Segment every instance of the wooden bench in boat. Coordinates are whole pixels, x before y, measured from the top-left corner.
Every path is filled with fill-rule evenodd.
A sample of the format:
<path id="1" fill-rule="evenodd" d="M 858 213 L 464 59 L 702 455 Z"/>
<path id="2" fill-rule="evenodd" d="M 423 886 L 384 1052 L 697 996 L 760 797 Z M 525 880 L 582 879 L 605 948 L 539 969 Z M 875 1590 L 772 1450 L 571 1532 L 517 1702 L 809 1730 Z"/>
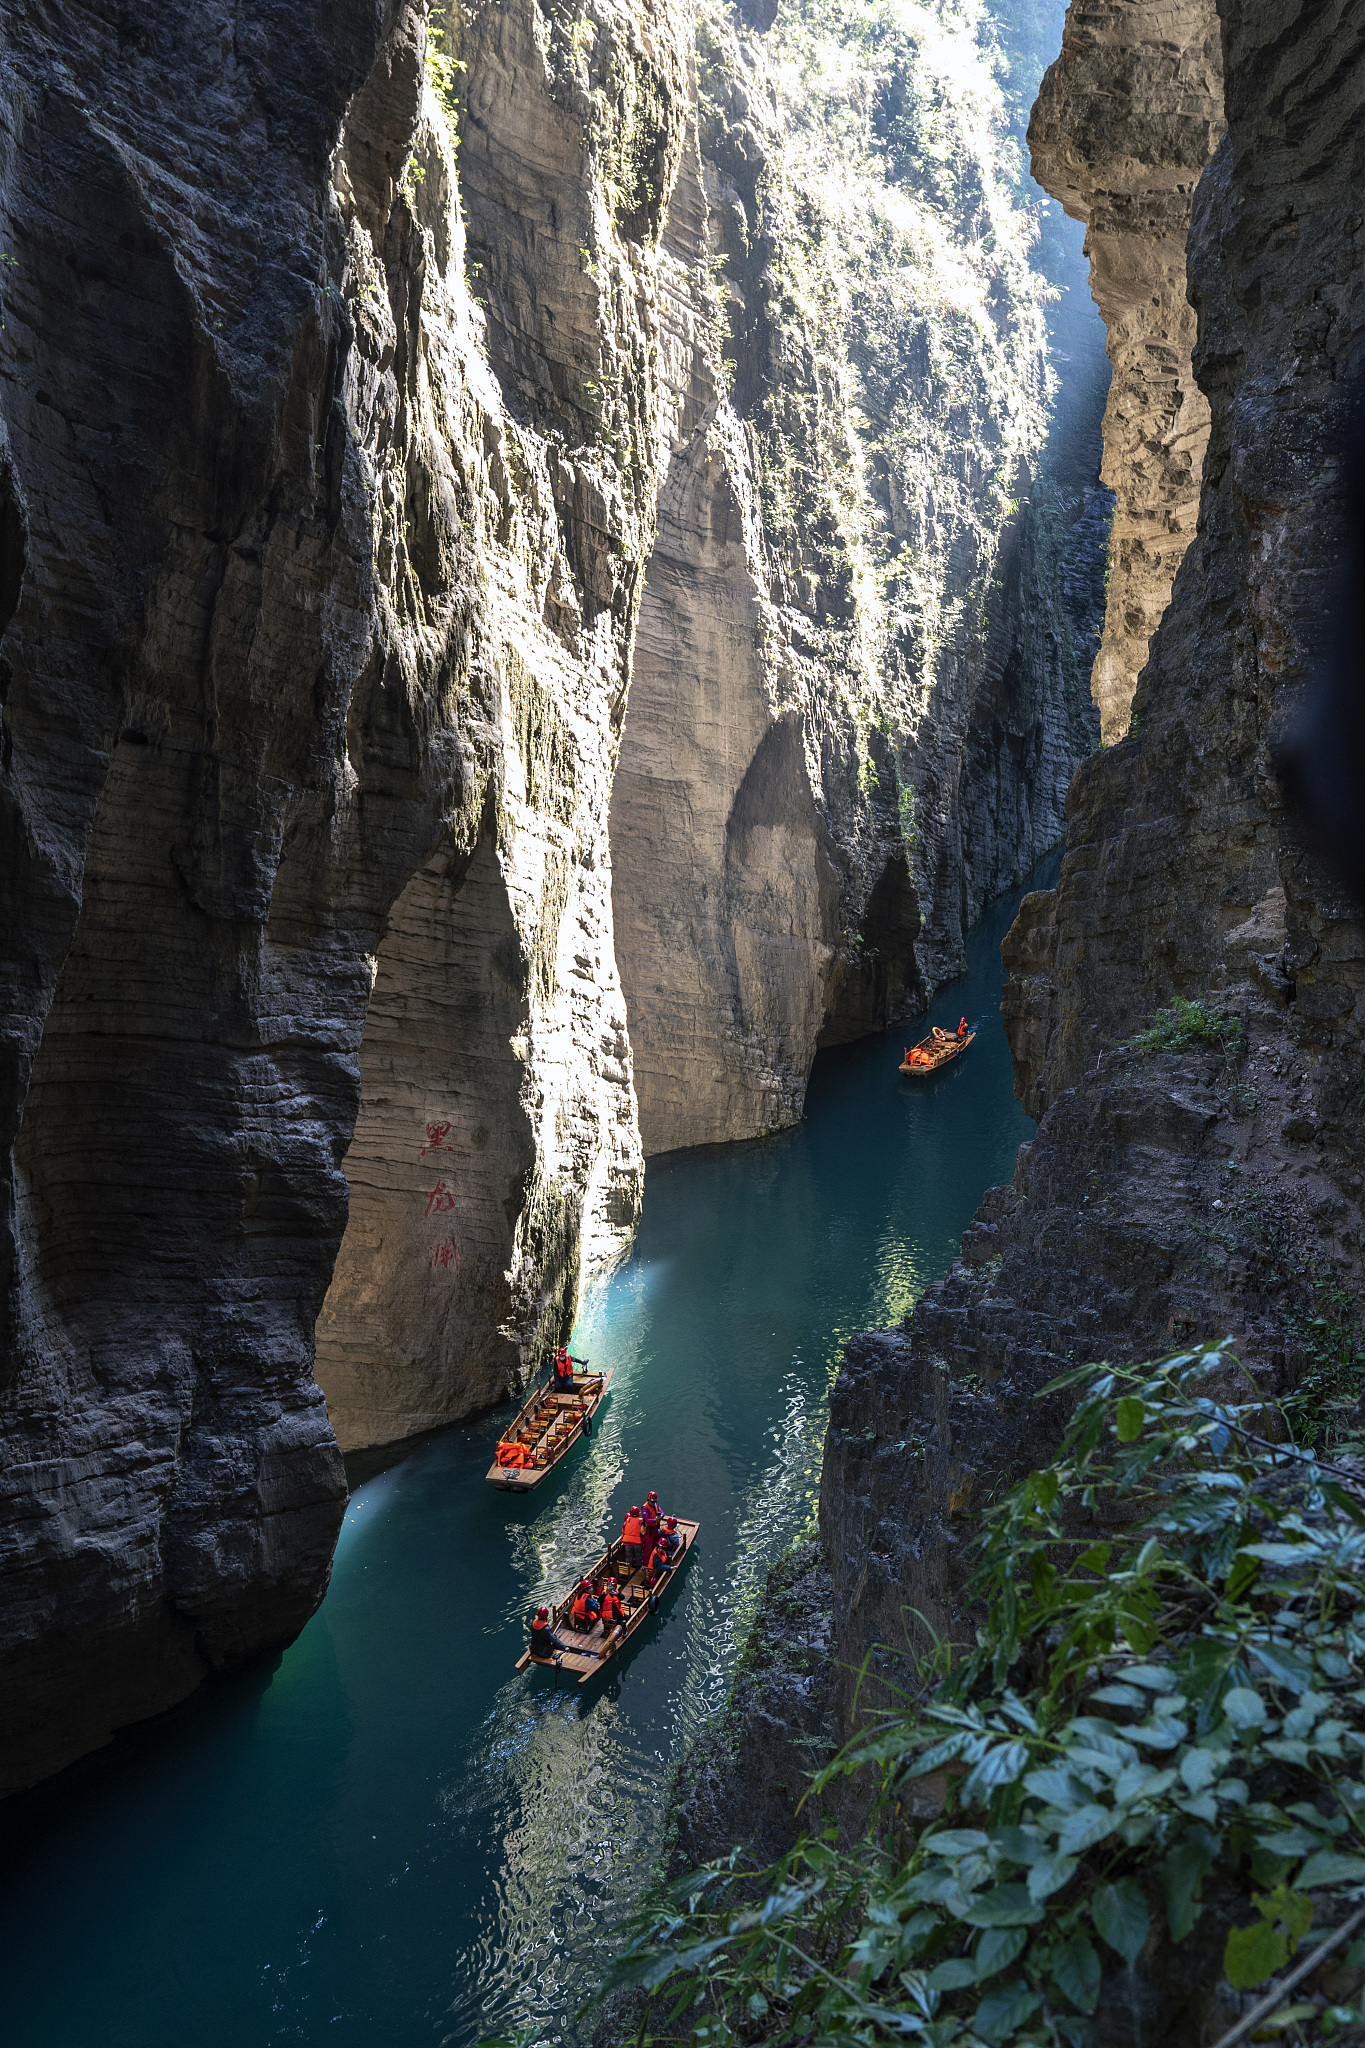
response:
<path id="1" fill-rule="evenodd" d="M 600 1373 L 575 1375 L 575 1394 L 557 1391 L 551 1383 L 536 1390 L 500 1439 L 498 1449 L 514 1443 L 525 1443 L 532 1453 L 545 1460 L 529 1467 L 499 1464 L 496 1456 L 486 1475 L 487 1481 L 507 1491 L 528 1492 L 546 1477 L 583 1433 L 585 1408 L 589 1420 L 597 1413 L 612 1377 L 612 1368 Z"/>
<path id="2" fill-rule="evenodd" d="M 535 1392 L 500 1439 L 498 1450 L 514 1443 L 524 1444 L 538 1459 L 532 1466 L 504 1465 L 496 1457 L 486 1476 L 489 1482 L 509 1491 L 527 1492 L 539 1484 L 584 1432 L 584 1414 L 590 1420 L 602 1403 L 612 1375 L 611 1368 L 602 1373 L 575 1375 L 575 1393 L 560 1392 L 550 1383 Z"/>
<path id="3" fill-rule="evenodd" d="M 583 1576 L 595 1583 L 604 1576 L 616 1575 L 626 1611 L 626 1622 L 605 1633 L 600 1623 L 587 1633 L 574 1628 L 568 1619 L 576 1591 L 552 1609 L 552 1624 L 565 1647 L 559 1657 L 533 1657 L 528 1648 L 518 1660 L 516 1669 L 521 1672 L 533 1663 L 546 1669 L 558 1669 L 576 1674 L 581 1685 L 607 1667 L 667 1597 L 696 1541 L 700 1523 L 678 1517 L 677 1534 L 684 1540 L 671 1570 L 657 1583 L 652 1600 L 643 1567 L 629 1567 L 624 1560 L 624 1543 L 618 1538 Z"/>
<path id="4" fill-rule="evenodd" d="M 932 1032 L 908 1050 L 899 1070 L 901 1074 L 923 1077 L 940 1070 L 963 1052 L 973 1041 L 976 1033 L 973 1029 L 963 1039 L 949 1033 L 944 1039 L 936 1039 Z M 924 1059 L 911 1060 L 910 1053 L 923 1053 Z"/>

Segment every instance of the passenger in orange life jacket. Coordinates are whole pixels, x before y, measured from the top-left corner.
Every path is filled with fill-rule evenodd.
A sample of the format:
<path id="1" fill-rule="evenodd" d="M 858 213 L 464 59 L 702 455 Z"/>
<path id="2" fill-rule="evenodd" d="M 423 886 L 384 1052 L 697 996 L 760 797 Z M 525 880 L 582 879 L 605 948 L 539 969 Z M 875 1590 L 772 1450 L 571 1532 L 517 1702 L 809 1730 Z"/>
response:
<path id="1" fill-rule="evenodd" d="M 641 1511 L 644 1559 L 647 1566 L 659 1532 L 661 1519 L 656 1492 L 651 1490 Z"/>
<path id="2" fill-rule="evenodd" d="M 601 1611 L 600 1602 L 589 1580 L 583 1577 L 576 1592 L 571 1609 L 571 1617 L 576 1629 L 585 1632 L 590 1631 L 599 1620 Z"/>
<path id="3" fill-rule="evenodd" d="M 677 1517 L 668 1517 L 661 1530 L 655 1548 L 650 1571 L 651 1583 L 666 1576 L 672 1570 L 674 1562 L 681 1548 L 682 1540 L 677 1529 Z"/>
<path id="4" fill-rule="evenodd" d="M 602 1594 L 601 1614 L 604 1630 L 609 1633 L 612 1629 L 625 1624 L 625 1609 L 621 1600 L 616 1580 L 613 1578 L 608 1580 Z"/>
<path id="5" fill-rule="evenodd" d="M 639 1506 L 631 1506 L 624 1520 L 622 1535 L 623 1550 L 626 1562 L 632 1568 L 638 1567 L 642 1559 L 643 1530 Z"/>
<path id="6" fill-rule="evenodd" d="M 968 1025 L 967 1020 L 964 1016 L 960 1018 L 957 1035 L 960 1039 L 964 1039 L 968 1034 Z"/>
<path id="7" fill-rule="evenodd" d="M 533 1657 L 554 1657 L 557 1663 L 564 1646 L 554 1629 L 548 1609 L 542 1606 L 537 1610 L 531 1626 L 530 1650 Z"/>

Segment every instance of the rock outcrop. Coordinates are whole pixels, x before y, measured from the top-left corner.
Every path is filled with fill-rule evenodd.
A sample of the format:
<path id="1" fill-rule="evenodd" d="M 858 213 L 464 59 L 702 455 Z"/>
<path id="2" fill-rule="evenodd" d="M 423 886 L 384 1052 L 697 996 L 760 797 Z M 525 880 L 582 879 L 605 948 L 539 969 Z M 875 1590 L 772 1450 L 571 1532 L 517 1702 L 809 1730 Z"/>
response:
<path id="1" fill-rule="evenodd" d="M 1326 1401 L 1359 1397 L 1363 1155 L 1358 1108 L 1365 1007 L 1365 923 L 1283 808 L 1268 749 L 1319 655 L 1344 527 L 1339 460 L 1346 410 L 1365 359 L 1365 281 L 1357 194 L 1365 164 L 1365 22 L 1347 8 L 1235 1 L 1221 9 L 1227 131 L 1197 189 L 1189 242 L 1190 293 L 1200 321 L 1195 366 L 1212 418 L 1199 521 L 1137 691 L 1131 735 L 1087 764 L 1075 779 L 1059 889 L 1028 897 L 1004 950 L 1019 1085 L 1040 1126 L 1009 1188 L 993 1191 L 964 1242 L 964 1261 L 920 1303 L 905 1330 L 856 1345 L 834 1394 L 820 1509 L 843 1662 L 882 1641 L 886 1677 L 907 1653 L 907 1610 L 962 1627 L 962 1563 L 976 1507 L 1055 1442 L 1062 1413 L 1033 1399 L 1057 1370 L 1091 1357 L 1141 1357 L 1231 1333 L 1252 1381 L 1311 1430 Z M 1239 1023 L 1246 1036 L 1202 1043 L 1197 1019 L 1183 1046 L 1148 1052 L 1133 1037 L 1176 994 Z"/>
<path id="2" fill-rule="evenodd" d="M 1106 745 L 1126 734 L 1137 679 L 1170 596 L 1175 573 L 1195 530 L 1210 407 L 1191 367 L 1196 318 L 1186 293 L 1186 247 L 1194 189 L 1223 129 L 1222 59 L 1217 12 L 1210 0 L 1072 0 L 1060 55 L 1044 79 L 1028 130 L 1034 176 L 1075 218 L 1086 221 L 1093 294 L 1104 319 L 1113 374 L 1104 425 L 1104 480 L 1116 494 L 1109 563 L 1109 599 L 1092 688 Z"/>
<path id="3" fill-rule="evenodd" d="M 871 43 L 859 9 L 793 5 L 761 36 L 719 8 L 704 12 L 699 35 L 700 149 L 693 199 L 669 224 L 674 279 L 719 278 L 718 323 L 707 347 L 674 350 L 684 424 L 663 485 L 612 808 L 616 927 L 646 1153 L 752 1135 L 798 1119 L 816 1046 L 860 1035 L 914 1009 L 961 965 L 963 933 L 983 905 L 1060 836 L 1066 783 L 1095 738 L 1086 692 L 1090 600 L 1082 563 L 1103 559 L 1105 514 L 1040 474 L 1047 383 L 1041 280 L 1027 259 L 1031 229 L 978 7 L 952 6 L 880 25 Z M 664 329 L 697 334 L 692 288 L 671 296 Z"/>

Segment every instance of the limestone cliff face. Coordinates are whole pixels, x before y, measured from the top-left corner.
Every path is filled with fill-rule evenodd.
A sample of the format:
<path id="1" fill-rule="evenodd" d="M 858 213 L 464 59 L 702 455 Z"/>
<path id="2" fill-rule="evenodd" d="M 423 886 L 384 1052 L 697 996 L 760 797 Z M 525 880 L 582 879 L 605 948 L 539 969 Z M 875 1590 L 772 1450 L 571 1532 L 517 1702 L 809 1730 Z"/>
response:
<path id="1" fill-rule="evenodd" d="M 401 612 L 428 503 L 444 500 L 470 566 L 463 588 L 417 615 L 445 687 L 444 723 L 471 763 L 462 810 L 428 851 L 388 915 L 360 1051 L 361 1108 L 347 1162 L 350 1219 L 318 1326 L 317 1371 L 343 1448 L 393 1440 L 487 1406 L 517 1387 L 572 1320 L 582 1277 L 623 1250 L 638 1212 L 640 1165 L 625 1018 L 613 953 L 608 803 L 661 457 L 673 438 L 673 391 L 660 375 L 657 304 L 663 231 L 690 113 L 684 17 L 599 8 L 568 29 L 530 6 L 487 6 L 436 18 L 434 70 L 461 94 L 417 93 L 403 174 L 370 192 L 348 119 L 337 157 L 350 264 L 343 286 L 357 304 L 356 407 L 394 427 L 375 476 L 394 479 L 392 535 Z"/>
<path id="2" fill-rule="evenodd" d="M 0 161 L 4 305 L 0 645 L 6 990 L 0 1521 L 0 1788 L 28 1782 L 302 1624 L 324 1591 L 346 1491 L 338 1447 L 417 1429 L 499 1395 L 571 1313 L 582 1267 L 623 1243 L 638 1204 L 639 1164 L 624 1016 L 611 948 L 607 799 L 667 409 L 649 341 L 659 226 L 682 146 L 687 50 L 674 18 L 601 10 L 569 41 L 530 6 L 471 12 L 446 70 L 428 65 L 423 8 L 342 4 L 314 14 L 255 0 L 214 31 L 170 4 L 100 20 L 63 5 L 7 19 Z"/>
<path id="3" fill-rule="evenodd" d="M 1034 176 L 1072 215 L 1086 222 L 1093 292 L 1104 320 L 1113 374 L 1104 425 L 1103 479 L 1116 492 L 1104 637 L 1091 681 L 1106 744 L 1127 732 L 1134 689 L 1196 521 L 1210 407 L 1191 367 L 1196 318 L 1186 292 L 1186 246 L 1194 188 L 1223 130 L 1222 54 L 1213 0 L 1072 0 L 1061 54 L 1044 79 L 1028 130 Z"/>
<path id="4" fill-rule="evenodd" d="M 682 430 L 663 483 L 612 809 L 616 928 L 646 1152 L 753 1135 L 799 1118 L 814 1050 L 909 1012 L 960 965 L 963 932 L 982 904 L 1058 838 L 1069 774 L 1090 745 L 1085 621 L 1069 601 L 1062 563 L 1100 552 L 1103 522 L 1031 485 L 1041 447 L 1047 391 L 1042 295 L 980 8 L 924 7 L 870 28 L 857 8 L 791 6 L 765 33 L 724 9 L 705 10 L 699 32 L 699 125 L 665 241 L 675 287 L 664 325 L 691 342 L 673 353 Z M 709 326 L 696 317 L 699 288 L 716 302 Z"/>
<path id="5" fill-rule="evenodd" d="M 1151 1355 L 1230 1332 L 1254 1381 L 1291 1405 L 1306 1387 L 1358 1393 L 1362 1156 L 1357 1087 L 1365 1022 L 1365 926 L 1283 811 L 1268 744 L 1316 659 L 1342 531 L 1338 454 L 1345 406 L 1365 356 L 1365 281 L 1357 194 L 1365 164 L 1365 23 L 1355 9 L 1231 0 L 1220 10 L 1227 130 L 1196 191 L 1189 242 L 1189 286 L 1200 328 L 1193 362 L 1212 417 L 1199 520 L 1136 695 L 1131 735 L 1084 767 L 1073 788 L 1059 889 L 1028 898 L 1005 949 L 1018 1078 L 1040 1127 L 1009 1188 L 993 1191 L 964 1242 L 964 1261 L 921 1302 L 906 1329 L 855 1347 L 833 1397 L 821 1503 L 841 1658 L 856 1665 L 868 1643 L 885 1642 L 887 1676 L 904 1652 L 904 1609 L 962 1628 L 962 1563 L 975 1505 L 1048 1448 L 1061 1421 L 1031 1398 L 1051 1375 L 1084 1358 Z M 1145 1055 L 1126 1041 L 1173 995 L 1206 996 L 1245 1024 L 1248 1051 L 1231 1062 L 1207 1047 Z"/>

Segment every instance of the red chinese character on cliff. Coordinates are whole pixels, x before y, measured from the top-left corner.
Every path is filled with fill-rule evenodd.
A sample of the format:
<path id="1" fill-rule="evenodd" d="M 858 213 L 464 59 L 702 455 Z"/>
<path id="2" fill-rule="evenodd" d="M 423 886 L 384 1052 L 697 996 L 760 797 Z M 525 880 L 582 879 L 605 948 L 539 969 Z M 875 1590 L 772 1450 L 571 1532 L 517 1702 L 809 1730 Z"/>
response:
<path id="1" fill-rule="evenodd" d="M 445 1239 L 438 1245 L 429 1258 L 429 1267 L 434 1268 L 438 1267 L 447 1271 L 453 1264 L 457 1271 L 460 1265 L 458 1247 L 451 1239 Z"/>
<path id="2" fill-rule="evenodd" d="M 455 1207 L 455 1198 L 443 1180 L 439 1180 L 435 1188 L 428 1194 L 425 1213 L 428 1217 L 434 1213 L 443 1213 L 453 1211 Z"/>
<path id="3" fill-rule="evenodd" d="M 451 1129 L 450 1121 L 444 1122 L 428 1122 L 426 1128 L 429 1144 L 422 1148 L 421 1156 L 443 1151 L 449 1152 L 454 1149 L 444 1143 Z"/>

